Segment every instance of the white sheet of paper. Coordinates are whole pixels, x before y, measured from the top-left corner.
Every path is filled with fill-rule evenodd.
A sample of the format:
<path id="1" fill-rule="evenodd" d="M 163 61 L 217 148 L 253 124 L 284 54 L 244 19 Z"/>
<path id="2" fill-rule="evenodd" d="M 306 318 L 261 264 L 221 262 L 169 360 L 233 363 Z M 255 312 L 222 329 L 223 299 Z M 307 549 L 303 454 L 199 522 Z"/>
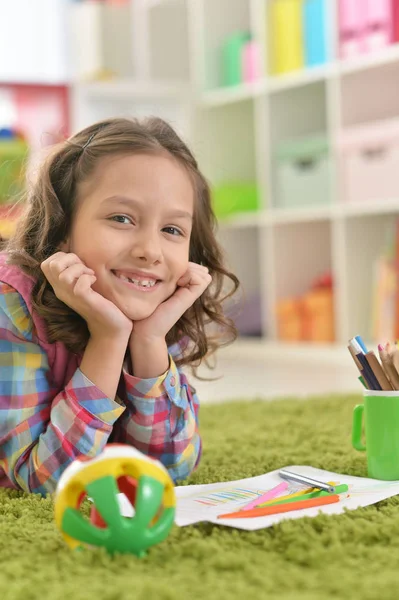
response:
<path id="1" fill-rule="evenodd" d="M 260 476 L 234 481 L 202 485 L 180 486 L 175 488 L 177 501 L 175 523 L 181 527 L 200 522 L 208 522 L 245 530 L 255 530 L 269 527 L 286 519 L 297 519 L 305 516 L 314 517 L 320 513 L 329 514 L 340 514 L 346 509 L 351 510 L 372 504 L 392 496 L 399 494 L 399 481 L 384 481 L 350 476 L 327 471 L 307 466 L 289 466 L 284 469 L 326 482 L 331 481 L 342 484 L 347 484 L 349 497 L 342 493 L 340 502 L 334 504 L 288 512 L 269 516 L 255 517 L 243 519 L 218 519 L 219 515 L 236 511 L 252 500 L 278 485 L 282 480 L 278 474 L 278 470 Z M 133 516 L 133 509 L 124 495 L 120 494 L 119 500 L 122 514 L 128 517 Z M 292 483 L 283 495 L 301 490 L 310 487 Z"/>
<path id="2" fill-rule="evenodd" d="M 305 516 L 312 517 L 316 516 L 321 512 L 325 514 L 338 514 L 344 512 L 344 509 L 354 509 L 372 504 L 392 496 L 399 494 L 399 481 L 390 482 L 344 475 L 307 466 L 288 466 L 287 470 L 305 475 L 320 481 L 333 481 L 341 484 L 346 483 L 349 488 L 349 497 L 343 493 L 339 503 L 268 516 L 242 519 L 217 519 L 218 515 L 236 511 L 259 495 L 263 494 L 277 485 L 282 481 L 278 474 L 278 470 L 255 477 L 236 481 L 204 485 L 182 486 L 175 488 L 177 498 L 176 517 L 175 521 L 178 526 L 185 526 L 199 522 L 204 521 L 245 530 L 255 530 L 268 527 L 288 519 L 297 519 Z M 290 484 L 290 488 L 284 495 L 309 487 L 298 484 Z"/>

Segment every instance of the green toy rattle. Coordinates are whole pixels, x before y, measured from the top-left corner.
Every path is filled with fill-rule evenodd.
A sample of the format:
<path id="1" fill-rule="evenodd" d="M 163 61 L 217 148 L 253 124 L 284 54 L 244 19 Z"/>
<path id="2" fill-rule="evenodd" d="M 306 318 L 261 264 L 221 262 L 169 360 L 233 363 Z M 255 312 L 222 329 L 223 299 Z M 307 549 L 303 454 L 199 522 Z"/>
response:
<path id="1" fill-rule="evenodd" d="M 144 556 L 148 548 L 166 539 L 174 522 L 176 500 L 173 483 L 166 469 L 159 461 L 152 459 L 130 446 L 118 444 L 108 444 L 100 455 L 92 459 L 80 458 L 73 462 L 62 475 L 58 484 L 55 497 L 55 521 L 66 543 L 73 549 L 90 546 L 104 546 L 109 553 L 132 553 L 140 557 Z M 134 517 L 126 517 L 121 515 L 118 497 L 121 493 L 125 494 L 134 510 Z M 91 497 L 93 504 L 90 523 L 79 511 L 79 507 L 86 496 Z"/>

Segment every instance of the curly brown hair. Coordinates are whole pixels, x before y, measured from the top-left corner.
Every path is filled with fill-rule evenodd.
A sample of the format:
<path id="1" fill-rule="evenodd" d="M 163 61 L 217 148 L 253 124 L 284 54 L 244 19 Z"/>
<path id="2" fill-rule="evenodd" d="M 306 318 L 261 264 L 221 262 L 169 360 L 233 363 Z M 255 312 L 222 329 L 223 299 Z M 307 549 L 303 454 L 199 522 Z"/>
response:
<path id="1" fill-rule="evenodd" d="M 210 188 L 191 152 L 169 124 L 159 118 L 152 117 L 143 120 L 122 118 L 108 119 L 89 126 L 70 138 L 54 146 L 40 167 L 34 182 L 26 194 L 24 211 L 18 222 L 15 233 L 6 245 L 10 262 L 17 265 L 36 280 L 32 295 L 33 307 L 46 323 L 50 342 L 62 341 L 69 350 L 78 354 L 83 352 L 90 337 L 85 319 L 57 298 L 40 267 L 42 262 L 57 251 L 70 232 L 72 220 L 75 211 L 78 185 L 87 179 L 103 156 L 146 153 L 158 154 L 166 151 L 182 164 L 191 177 L 196 197 L 195 202 L 193 226 L 190 241 L 189 260 L 207 267 L 212 277 L 212 284 L 182 317 L 169 332 L 166 339 L 168 346 L 181 342 L 185 338 L 188 342 L 181 356 L 176 359 L 178 365 L 190 365 L 195 370 L 203 358 L 207 359 L 218 347 L 234 340 L 237 334 L 234 323 L 223 314 L 222 303 L 236 291 L 239 285 L 237 277 L 225 268 L 222 250 L 215 237 L 216 221 L 211 204 Z"/>

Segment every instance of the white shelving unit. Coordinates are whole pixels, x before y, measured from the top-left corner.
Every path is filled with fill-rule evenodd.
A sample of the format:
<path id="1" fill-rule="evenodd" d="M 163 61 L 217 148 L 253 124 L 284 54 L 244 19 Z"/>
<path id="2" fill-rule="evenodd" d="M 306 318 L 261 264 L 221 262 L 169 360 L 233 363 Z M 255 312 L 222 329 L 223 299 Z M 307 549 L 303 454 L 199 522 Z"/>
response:
<path id="1" fill-rule="evenodd" d="M 240 214 L 220 223 L 220 236 L 232 268 L 241 277 L 244 293 L 260 293 L 262 337 L 254 342 L 255 351 L 287 352 L 287 346 L 277 341 L 276 302 L 287 295 L 301 295 L 313 279 L 327 269 L 332 269 L 335 283 L 336 344 L 324 345 L 290 344 L 288 351 L 311 360 L 340 353 L 348 338 L 359 332 L 369 340 L 371 315 L 371 262 L 380 252 L 387 225 L 399 212 L 399 198 L 382 198 L 380 202 L 351 205 L 343 202 L 338 177 L 338 164 L 334 153 L 331 170 L 331 204 L 310 208 L 281 210 L 276 204 L 273 150 L 279 141 L 322 131 L 326 132 L 332 149 L 341 130 L 360 123 L 399 116 L 399 47 L 395 46 L 351 61 L 339 61 L 337 50 L 336 0 L 328 0 L 327 34 L 330 61 L 324 66 L 275 77 L 267 74 L 267 24 L 269 0 L 130 0 L 129 19 L 131 30 L 125 41 L 126 52 L 119 76 L 108 81 L 78 82 L 70 75 L 73 130 L 99 119 L 120 114 L 156 114 L 169 120 L 192 146 L 207 177 L 215 185 L 231 178 L 255 181 L 260 191 L 260 212 Z M 220 87 L 220 46 L 227 34 L 247 29 L 261 47 L 261 77 L 254 84 Z"/>
<path id="2" fill-rule="evenodd" d="M 217 131 L 222 139 L 213 151 L 222 161 L 205 170 L 212 182 L 217 183 L 229 166 L 223 162 L 223 148 L 226 142 L 237 155 L 235 160 L 253 158 L 256 180 L 261 192 L 261 209 L 259 213 L 236 215 L 221 225 L 223 237 L 233 268 L 244 272 L 243 283 L 251 292 L 254 284 L 253 272 L 257 268 L 257 283 L 261 298 L 263 331 L 261 340 L 252 344 L 259 352 L 288 353 L 312 359 L 342 357 L 348 339 L 359 332 L 369 341 L 371 337 L 372 262 L 381 252 L 387 226 L 399 212 L 399 198 L 383 198 L 378 202 L 351 205 L 343 201 L 339 182 L 337 156 L 333 153 L 330 182 L 332 200 L 330 205 L 292 209 L 277 208 L 272 150 L 279 141 L 323 131 L 327 134 L 332 149 L 341 130 L 353 125 L 399 116 L 399 47 L 395 45 L 375 53 L 348 61 L 339 61 L 337 49 L 336 1 L 328 0 L 327 36 L 330 60 L 326 65 L 281 76 L 269 76 L 267 72 L 267 38 L 268 0 L 228 1 L 195 0 L 196 21 L 202 26 L 206 23 L 207 37 L 200 31 L 195 32 L 202 43 L 202 75 L 199 103 L 210 121 L 224 118 L 225 130 L 229 127 L 228 115 L 235 111 L 236 117 L 246 121 L 246 137 L 243 144 L 237 126 L 234 147 L 231 132 Z M 285 344 L 278 341 L 275 308 L 278 299 L 302 294 L 314 278 L 327 269 L 332 269 L 335 283 L 335 308 L 336 344 Z M 206 73 L 210 50 L 214 52 L 214 62 L 219 62 L 218 52 L 224 35 L 249 26 L 254 39 L 263 47 L 263 75 L 256 83 L 229 88 L 216 87 L 214 72 Z M 244 243 L 248 231 L 253 233 L 257 245 Z M 235 245 L 240 245 L 239 258 L 233 251 Z M 251 154 L 247 148 L 249 138 L 253 145 Z M 370 93 L 373 88 L 385 93 Z"/>

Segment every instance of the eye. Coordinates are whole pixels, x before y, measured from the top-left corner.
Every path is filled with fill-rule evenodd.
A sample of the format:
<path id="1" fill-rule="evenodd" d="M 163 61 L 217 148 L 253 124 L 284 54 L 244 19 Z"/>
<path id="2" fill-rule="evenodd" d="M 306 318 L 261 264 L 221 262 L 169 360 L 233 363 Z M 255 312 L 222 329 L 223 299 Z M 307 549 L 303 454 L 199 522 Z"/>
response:
<path id="1" fill-rule="evenodd" d="M 110 218 L 112 221 L 124 224 L 133 224 L 133 222 L 131 218 L 125 215 L 115 215 Z"/>
<path id="2" fill-rule="evenodd" d="M 166 226 L 168 227 L 164 227 L 162 231 L 166 231 L 165 232 L 174 236 L 183 236 L 183 234 L 181 230 L 173 226 Z"/>

